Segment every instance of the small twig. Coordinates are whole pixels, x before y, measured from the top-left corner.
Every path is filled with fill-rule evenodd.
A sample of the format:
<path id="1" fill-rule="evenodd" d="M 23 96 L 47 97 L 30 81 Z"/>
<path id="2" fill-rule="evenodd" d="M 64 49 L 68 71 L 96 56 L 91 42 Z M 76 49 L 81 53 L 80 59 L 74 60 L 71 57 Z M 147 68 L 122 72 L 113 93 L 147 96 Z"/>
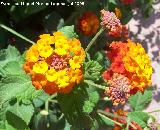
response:
<path id="1" fill-rule="evenodd" d="M 93 38 L 90 42 L 85 50 L 86 54 L 88 51 L 94 43 L 98 37 L 104 30 L 104 28 L 101 28 Z"/>
<path id="2" fill-rule="evenodd" d="M 49 107 L 49 102 L 51 101 L 52 103 L 53 99 L 54 98 L 58 95 L 56 94 L 54 94 L 52 95 L 46 100 L 45 105 L 45 109 L 48 113 Z"/>
<path id="3" fill-rule="evenodd" d="M 0 22 L 0 27 L 6 30 L 15 35 L 28 42 L 32 44 L 36 44 L 35 43 L 21 34 L 12 29 L 1 23 Z"/>
<path id="4" fill-rule="evenodd" d="M 102 113 L 102 114 L 113 118 L 117 118 L 123 120 L 125 120 L 126 122 L 127 119 L 121 116 L 115 115 L 111 113 L 103 111 L 104 110 L 97 110 L 98 113 Z M 130 121 L 130 126 L 135 130 L 136 130 L 136 127 L 131 123 L 131 119 L 129 119 Z"/>
<path id="5" fill-rule="evenodd" d="M 97 113 L 102 116 L 108 120 L 109 120 L 114 123 L 122 127 L 124 125 L 120 123 L 109 118 L 100 113 Z"/>
<path id="6" fill-rule="evenodd" d="M 45 103 L 45 109 L 48 113 L 49 107 L 48 109 L 49 105 L 49 101 L 48 99 Z"/>
<path id="7" fill-rule="evenodd" d="M 57 119 L 59 120 L 63 118 L 64 116 L 63 112 L 60 117 Z"/>
<path id="8" fill-rule="evenodd" d="M 125 118 L 120 116 L 116 115 L 113 114 L 102 110 L 97 110 L 97 112 L 102 114 L 113 118 L 117 118 L 123 120 L 127 120 Z"/>
<path id="9" fill-rule="evenodd" d="M 54 99 L 50 100 L 50 102 L 54 103 L 58 103 L 57 100 L 52 100 Z"/>

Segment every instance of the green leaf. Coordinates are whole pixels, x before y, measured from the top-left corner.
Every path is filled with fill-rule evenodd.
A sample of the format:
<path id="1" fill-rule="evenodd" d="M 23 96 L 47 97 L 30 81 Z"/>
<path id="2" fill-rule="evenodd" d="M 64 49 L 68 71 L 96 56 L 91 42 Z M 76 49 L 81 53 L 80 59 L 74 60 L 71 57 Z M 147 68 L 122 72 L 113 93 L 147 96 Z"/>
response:
<path id="1" fill-rule="evenodd" d="M 135 111 L 142 110 L 146 108 L 151 101 L 152 99 L 152 90 L 145 90 L 144 94 L 143 94 L 139 92 L 129 98 L 129 103 Z"/>
<path id="2" fill-rule="evenodd" d="M 18 98 L 19 100 L 23 99 L 24 96 L 25 98 L 25 100 L 27 96 L 27 99 L 32 99 L 32 94 L 35 92 L 37 92 L 33 86 L 32 87 L 32 83 L 29 77 L 30 76 L 24 75 L 20 75 L 18 76 L 10 76 L 4 79 L 0 82 L 0 105 L 1 107 L 3 103 L 14 98 Z"/>
<path id="3" fill-rule="evenodd" d="M 8 123 L 6 120 L 5 126 L 5 130 L 18 130 L 9 124 Z"/>
<path id="4" fill-rule="evenodd" d="M 0 130 L 5 130 L 5 122 L 4 121 L 0 121 Z"/>
<path id="5" fill-rule="evenodd" d="M 107 59 L 105 52 L 101 51 L 99 52 L 98 52 L 94 55 L 93 59 L 98 62 L 101 66 L 105 66 L 103 68 L 105 72 L 106 68 L 108 68 L 110 66 L 110 62 L 109 59 Z"/>
<path id="6" fill-rule="evenodd" d="M 1 61 L 5 60 L 6 56 L 6 51 L 7 50 L 4 49 L 0 50 L 0 61 Z"/>
<path id="7" fill-rule="evenodd" d="M 20 65 L 21 66 L 18 62 L 20 61 L 21 57 L 19 52 L 16 48 L 9 45 L 8 48 L 0 51 L 0 76 L 1 74 L 3 78 L 4 77 L 8 74 L 12 74 L 12 71 L 14 75 L 15 74 L 16 70 L 18 74 L 20 70 L 22 73 L 21 69 Z M 13 62 L 14 60 L 14 64 Z M 15 66 L 15 70 L 14 68 Z"/>
<path id="8" fill-rule="evenodd" d="M 93 109 L 99 100 L 100 96 L 99 98 L 99 95 L 97 91 L 90 90 L 86 88 L 88 92 L 88 100 L 86 101 L 84 101 L 83 111 L 87 113 L 89 113 L 93 111 Z M 92 85 L 91 87 L 93 87 Z"/>
<path id="9" fill-rule="evenodd" d="M 1 109 L 0 107 L 0 119 L 1 121 L 5 121 L 6 119 L 6 113 L 8 110 L 9 108 L 10 110 L 11 104 L 10 106 L 10 102 L 5 102 L 2 107 Z"/>
<path id="10" fill-rule="evenodd" d="M 6 58 L 12 60 L 16 60 L 20 55 L 19 51 L 14 47 L 9 45 L 7 49 L 6 50 Z"/>
<path id="11" fill-rule="evenodd" d="M 88 82 L 83 81 L 85 82 L 84 86 L 86 86 L 85 89 L 87 90 L 85 90 L 87 93 L 86 92 L 87 96 L 87 97 L 85 101 L 84 100 L 83 110 L 84 112 L 89 114 L 90 113 L 91 113 L 98 102 L 100 98 L 98 91 L 97 93 L 97 89 L 94 85 L 93 87 L 93 84 L 89 84 L 89 82 L 87 79 Z M 92 82 L 91 80 L 90 82 Z"/>
<path id="12" fill-rule="evenodd" d="M 3 61 L 7 61 L 5 62 L 10 61 L 15 61 L 19 58 L 20 54 L 18 50 L 14 47 L 10 45 L 9 44 L 8 48 L 0 51 L 0 63 Z"/>
<path id="13" fill-rule="evenodd" d="M 30 87 L 27 89 L 26 90 L 23 94 L 19 94 L 18 93 L 17 98 L 21 99 L 24 104 L 31 104 L 31 100 L 32 100 L 43 93 L 45 92 L 42 90 L 35 90 L 34 86 L 33 86 L 31 87 Z"/>
<path id="14" fill-rule="evenodd" d="M 34 112 L 34 108 L 32 104 L 28 105 L 21 104 L 21 105 L 17 103 L 15 105 L 10 108 L 7 112 L 11 113 L 22 119 L 26 124 L 27 125 L 28 125 Z"/>
<path id="15" fill-rule="evenodd" d="M 78 38 L 78 36 L 75 32 L 74 29 L 74 25 L 70 26 L 68 26 L 62 27 L 62 28 L 57 31 L 59 31 L 65 33 L 63 34 L 67 36 L 67 37 L 72 39 L 73 38 Z"/>
<path id="16" fill-rule="evenodd" d="M 26 130 L 27 128 L 27 126 L 25 122 L 20 118 L 13 113 L 9 111 L 6 113 L 7 124 L 6 125 L 7 128 L 5 129 L 10 130 Z"/>
<path id="17" fill-rule="evenodd" d="M 6 64 L 3 68 L 3 73 L 6 75 L 19 75 L 24 73 L 24 72 L 21 68 L 21 64 L 20 66 L 19 62 L 15 61 L 11 61 L 7 63 Z"/>
<path id="18" fill-rule="evenodd" d="M 70 93 L 66 94 L 58 94 L 58 102 L 64 115 L 68 122 L 70 124 L 74 127 L 79 128 L 90 128 L 93 123 L 93 121 L 89 114 L 85 113 L 83 110 L 84 101 L 87 101 L 88 99 L 88 95 L 86 91 L 85 92 L 85 88 L 84 84 L 79 85 L 79 86 L 74 87 L 72 91 Z"/>
<path id="19" fill-rule="evenodd" d="M 101 119 L 106 125 L 110 126 L 114 126 L 115 123 L 109 118 L 99 113 L 99 115 Z"/>
<path id="20" fill-rule="evenodd" d="M 134 111 L 136 112 L 132 112 L 128 113 L 127 117 L 128 115 L 128 119 L 129 117 L 131 121 L 134 121 L 138 124 L 143 128 L 145 128 L 147 126 L 147 122 L 150 117 L 147 113 L 139 111 Z"/>
<path id="21" fill-rule="evenodd" d="M 104 56 L 101 52 L 97 52 L 94 56 L 94 60 L 95 60 L 100 63 L 100 61 L 101 63 L 103 59 L 104 61 Z"/>
<path id="22" fill-rule="evenodd" d="M 84 73 L 85 71 L 84 78 L 86 79 L 95 80 L 99 80 L 101 76 L 101 72 L 103 68 L 102 67 L 97 61 L 88 61 L 90 62 L 85 62 L 84 65 Z"/>
<path id="23" fill-rule="evenodd" d="M 49 95 L 43 91 L 42 92 L 42 93 L 37 96 L 38 97 L 33 98 L 33 103 L 35 107 L 41 107 L 49 97 Z"/>

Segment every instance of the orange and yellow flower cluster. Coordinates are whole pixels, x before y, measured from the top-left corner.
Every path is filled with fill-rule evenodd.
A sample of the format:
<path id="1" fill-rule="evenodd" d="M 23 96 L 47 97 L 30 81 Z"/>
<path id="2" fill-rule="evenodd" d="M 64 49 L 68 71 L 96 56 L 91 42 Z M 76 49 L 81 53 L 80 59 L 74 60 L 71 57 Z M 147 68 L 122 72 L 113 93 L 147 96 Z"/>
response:
<path id="1" fill-rule="evenodd" d="M 42 89 L 47 92 L 47 93 L 52 94 L 56 92 L 65 93 L 70 92 L 70 91 L 74 85 L 79 83 L 82 80 L 83 76 L 82 65 L 85 57 L 85 53 L 83 49 L 79 40 L 74 38 L 72 39 L 67 38 L 62 32 L 55 32 L 53 36 L 49 35 L 51 34 L 46 34 L 40 35 L 40 39 L 37 42 L 37 44 L 32 45 L 30 49 L 26 52 L 26 61 L 24 65 L 24 70 L 31 75 L 33 85 L 38 89 Z"/>
<path id="2" fill-rule="evenodd" d="M 87 36 L 88 36 L 92 35 L 96 33 L 99 27 L 99 25 L 100 23 L 98 18 L 94 13 L 90 12 L 85 12 L 85 14 L 84 12 L 80 18 L 79 17 L 78 24 L 78 30 L 83 34 Z"/>
<path id="3" fill-rule="evenodd" d="M 112 42 L 110 45 L 110 49 L 111 50 L 107 51 L 107 55 L 111 62 L 111 65 L 109 69 L 103 73 L 103 78 L 111 83 L 111 85 L 107 91 L 106 92 L 111 98 L 111 100 L 113 100 L 115 104 L 124 103 L 126 103 L 124 101 L 128 99 L 128 93 L 130 94 L 134 94 L 139 91 L 144 92 L 145 89 L 150 85 L 151 85 L 151 79 L 152 71 L 151 62 L 149 57 L 146 53 L 143 47 L 138 42 L 137 44 L 131 41 L 132 40 L 127 40 L 127 42 L 126 43 L 120 42 Z M 115 87 L 117 88 L 116 89 L 112 89 Z M 115 86 L 119 86 L 119 87 L 117 87 Z M 120 87 L 120 86 L 124 86 L 122 87 Z M 127 91 L 130 90 L 129 92 Z"/>

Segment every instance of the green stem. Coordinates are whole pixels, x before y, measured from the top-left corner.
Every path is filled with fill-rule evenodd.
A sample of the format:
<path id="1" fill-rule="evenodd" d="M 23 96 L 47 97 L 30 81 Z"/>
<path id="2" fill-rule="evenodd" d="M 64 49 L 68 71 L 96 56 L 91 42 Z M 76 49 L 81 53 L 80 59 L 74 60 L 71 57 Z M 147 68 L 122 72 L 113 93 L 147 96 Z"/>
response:
<path id="1" fill-rule="evenodd" d="M 90 42 L 85 50 L 86 54 L 88 51 L 94 43 L 98 37 L 104 30 L 102 27 L 99 31 L 98 33 L 97 31 L 97 33 Z"/>
<path id="2" fill-rule="evenodd" d="M 58 120 L 61 120 L 64 116 L 63 112 L 60 117 L 59 116 Z"/>
<path id="3" fill-rule="evenodd" d="M 84 80 L 84 82 L 90 85 L 97 87 L 97 88 L 105 90 L 107 88 L 104 86 L 96 84 L 93 82 L 89 80 Z"/>
<path id="4" fill-rule="evenodd" d="M 49 101 L 48 99 L 45 103 L 45 109 L 48 113 L 49 107 Z"/>
<path id="5" fill-rule="evenodd" d="M 24 36 L 20 34 L 12 29 L 1 23 L 0 22 L 0 27 L 6 30 L 15 35 L 28 42 L 32 44 L 36 44 L 35 43 Z"/>
<path id="6" fill-rule="evenodd" d="M 102 110 L 97 110 L 97 112 L 102 114 L 113 118 L 117 118 L 123 120 L 127 120 L 125 118 L 120 116 L 116 115 L 113 114 Z"/>
<path id="7" fill-rule="evenodd" d="M 102 116 L 108 120 L 109 120 L 114 123 L 122 127 L 124 125 L 120 123 L 109 118 L 100 113 L 97 113 Z"/>
<path id="8" fill-rule="evenodd" d="M 45 105 L 45 109 L 48 113 L 49 107 L 49 102 L 51 101 L 52 102 L 54 100 L 51 100 L 57 96 L 57 94 L 54 94 L 52 95 L 46 100 Z"/>
<path id="9" fill-rule="evenodd" d="M 112 118 L 117 118 L 122 120 L 128 120 L 126 118 L 117 115 L 114 115 L 115 114 L 109 113 L 109 112 L 106 112 L 102 110 L 97 110 L 97 112 L 103 114 L 103 115 L 109 116 L 109 117 L 112 117 Z M 134 130 L 136 130 L 136 127 L 132 124 L 131 121 L 130 121 L 130 125 Z M 129 119 L 130 120 L 130 119 Z"/>
<path id="10" fill-rule="evenodd" d="M 51 95 L 49 99 L 51 100 L 57 96 L 57 92 L 56 94 Z"/>

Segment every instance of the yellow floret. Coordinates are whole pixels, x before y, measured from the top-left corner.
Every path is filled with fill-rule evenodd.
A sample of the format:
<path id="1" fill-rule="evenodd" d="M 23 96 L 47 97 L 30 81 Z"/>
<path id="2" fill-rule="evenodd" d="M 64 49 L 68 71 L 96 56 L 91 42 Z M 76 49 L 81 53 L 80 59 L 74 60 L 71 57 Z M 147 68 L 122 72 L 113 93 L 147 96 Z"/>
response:
<path id="1" fill-rule="evenodd" d="M 56 69 L 51 69 L 46 72 L 46 77 L 48 81 L 53 82 L 57 80 L 57 75 L 58 73 L 54 70 Z"/>
<path id="2" fill-rule="evenodd" d="M 55 44 L 55 52 L 59 55 L 66 55 L 68 53 L 69 47 L 68 43 L 65 41 L 63 43 L 63 40 L 61 40 L 56 43 Z"/>
<path id="3" fill-rule="evenodd" d="M 69 85 L 69 77 L 67 76 L 67 72 L 65 70 L 62 70 L 58 71 L 58 81 L 56 82 L 58 85 L 58 87 L 65 87 Z"/>
<path id="4" fill-rule="evenodd" d="M 38 40 L 37 44 L 38 50 L 40 56 L 46 58 L 50 56 L 53 52 L 53 49 L 48 42 L 47 44 L 43 39 L 39 39 L 41 40 Z"/>
<path id="5" fill-rule="evenodd" d="M 39 58 L 39 54 L 37 48 L 36 44 L 35 46 L 34 44 L 26 53 L 26 60 L 30 62 L 37 62 Z"/>
<path id="6" fill-rule="evenodd" d="M 54 36 L 50 36 L 50 34 L 44 34 L 39 36 L 41 37 L 39 38 L 43 39 L 43 43 L 44 42 L 47 44 L 54 44 L 55 40 L 54 41 Z"/>
<path id="7" fill-rule="evenodd" d="M 44 61 L 39 61 L 33 65 L 33 72 L 41 74 L 44 74 L 48 69 L 48 64 Z"/>
<path id="8" fill-rule="evenodd" d="M 72 69 L 79 68 L 81 67 L 81 60 L 79 56 L 74 56 L 72 60 L 71 58 L 69 61 L 69 63 Z"/>

